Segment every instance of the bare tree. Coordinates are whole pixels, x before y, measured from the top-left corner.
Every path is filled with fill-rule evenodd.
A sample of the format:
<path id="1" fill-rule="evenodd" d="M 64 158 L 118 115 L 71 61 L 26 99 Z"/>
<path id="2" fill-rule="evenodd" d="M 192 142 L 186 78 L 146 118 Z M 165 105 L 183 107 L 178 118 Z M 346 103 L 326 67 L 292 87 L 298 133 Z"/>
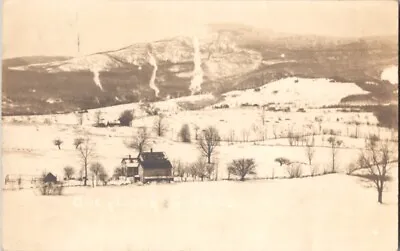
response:
<path id="1" fill-rule="evenodd" d="M 391 180 L 390 171 L 392 167 L 392 163 L 398 162 L 396 155 L 397 151 L 392 151 L 389 147 L 389 141 L 378 142 L 379 140 L 370 137 L 365 145 L 365 149 L 360 152 L 356 167 L 353 171 L 360 171 L 362 172 L 356 175 L 364 179 L 373 186 L 375 187 L 378 193 L 378 202 L 381 203 L 383 202 L 383 191 L 386 186 L 386 182 Z"/>
<path id="2" fill-rule="evenodd" d="M 242 141 L 244 142 L 248 142 L 249 140 L 249 134 L 250 134 L 249 130 L 245 129 L 243 129 L 242 132 Z"/>
<path id="3" fill-rule="evenodd" d="M 215 127 L 211 126 L 204 130 L 199 140 L 198 141 L 198 146 L 203 155 L 207 157 L 208 161 L 207 163 L 210 164 L 211 162 L 211 157 L 213 153 L 217 146 L 219 146 L 220 142 L 220 137 L 218 131 Z"/>
<path id="4" fill-rule="evenodd" d="M 75 138 L 73 143 L 75 147 L 75 149 L 79 149 L 78 148 L 84 141 L 85 140 L 81 137 L 77 137 L 79 138 Z"/>
<path id="5" fill-rule="evenodd" d="M 213 175 L 215 171 L 215 167 L 214 163 L 210 163 L 212 164 L 206 164 L 206 175 L 209 180 L 211 180 L 212 176 Z"/>
<path id="6" fill-rule="evenodd" d="M 314 147 L 315 145 L 314 136 L 311 141 L 309 140 L 307 141 L 305 150 L 306 154 L 309 164 L 310 165 L 312 165 L 312 161 L 314 157 L 315 153 L 315 147 Z"/>
<path id="7" fill-rule="evenodd" d="M 229 138 L 228 139 L 230 143 L 231 143 L 235 142 L 236 138 L 235 137 L 235 130 L 233 129 L 231 129 L 229 133 Z"/>
<path id="8" fill-rule="evenodd" d="M 257 140 L 263 140 L 264 142 L 265 138 L 266 131 L 266 127 L 265 125 L 259 126 L 255 124 L 252 125 L 252 130 L 255 135 L 257 136 Z"/>
<path id="9" fill-rule="evenodd" d="M 94 145 L 88 135 L 86 135 L 82 144 L 79 146 L 78 151 L 79 155 L 78 155 L 81 161 L 83 167 L 84 175 L 83 180 L 84 178 L 84 186 L 88 185 L 87 184 L 88 174 L 88 166 L 95 154 Z"/>
<path id="10" fill-rule="evenodd" d="M 106 171 L 104 170 L 106 169 L 102 170 L 102 172 L 100 172 L 98 178 L 103 184 L 103 185 L 107 185 L 108 177 L 109 177 Z"/>
<path id="11" fill-rule="evenodd" d="M 193 181 L 196 180 L 197 176 L 197 168 L 195 164 L 189 164 L 187 167 L 187 173 L 190 174 L 191 178 L 192 176 Z"/>
<path id="12" fill-rule="evenodd" d="M 240 177 L 240 181 L 244 181 L 245 180 L 245 176 L 249 174 L 255 174 L 256 165 L 254 159 L 249 159 L 241 158 L 243 159 L 238 159 L 234 160 L 230 163 L 228 167 L 228 171 L 229 173 Z"/>
<path id="13" fill-rule="evenodd" d="M 194 125 L 195 135 L 195 140 L 198 140 L 198 133 L 200 129 L 201 128 L 197 125 Z"/>
<path id="14" fill-rule="evenodd" d="M 78 125 L 83 125 L 83 114 L 81 113 L 76 113 L 76 116 Z"/>
<path id="15" fill-rule="evenodd" d="M 289 128 L 288 131 L 287 136 L 290 147 L 291 146 L 295 145 L 295 141 L 296 141 L 295 137 L 296 137 L 295 133 L 293 132 L 293 128 Z"/>
<path id="16" fill-rule="evenodd" d="M 299 133 L 295 133 L 294 136 L 294 141 L 296 146 L 298 146 L 301 141 L 301 135 Z"/>
<path id="17" fill-rule="evenodd" d="M 321 135 L 322 129 L 323 118 L 321 117 L 315 117 L 315 121 L 319 124 L 318 125 L 319 132 Z"/>
<path id="18" fill-rule="evenodd" d="M 329 143 L 331 148 L 332 164 L 332 172 L 334 172 L 336 171 L 337 161 L 338 148 L 340 147 L 343 142 L 340 140 L 336 139 L 336 137 L 334 136 L 332 136 L 327 139 L 327 140 Z"/>
<path id="19" fill-rule="evenodd" d="M 128 147 L 136 150 L 140 153 L 139 154 L 146 150 L 150 145 L 149 138 L 150 140 L 150 136 L 148 132 L 146 127 L 141 127 L 136 135 L 134 135 L 131 141 L 125 144 L 128 146 Z"/>
<path id="20" fill-rule="evenodd" d="M 17 180 L 18 185 L 18 189 L 21 190 L 23 188 L 22 183 L 22 178 L 20 175 Z"/>
<path id="21" fill-rule="evenodd" d="M 63 143 L 64 142 L 60 139 L 55 139 L 54 141 L 53 139 L 53 144 L 58 147 L 59 150 L 61 150 L 61 146 Z"/>
<path id="22" fill-rule="evenodd" d="M 207 171 L 207 163 L 202 156 L 197 159 L 197 161 L 193 164 L 195 171 L 197 177 L 198 177 L 203 181 L 205 177 L 207 177 L 208 172 Z"/>
<path id="23" fill-rule="evenodd" d="M 65 166 L 63 170 L 64 170 L 64 175 L 67 180 L 70 180 L 75 173 L 75 169 L 74 168 L 70 166 Z"/>
<path id="24" fill-rule="evenodd" d="M 265 122 L 266 116 L 265 108 L 263 107 L 261 107 L 260 118 L 262 127 L 263 126 L 265 126 Z"/>
<path id="25" fill-rule="evenodd" d="M 359 128 L 361 124 L 359 121 L 355 121 L 353 122 L 355 126 L 355 136 L 354 134 L 355 138 L 357 138 L 359 137 Z"/>
<path id="26" fill-rule="evenodd" d="M 275 139 L 279 138 L 278 137 L 277 128 L 276 124 L 273 124 L 273 134 Z"/>
<path id="27" fill-rule="evenodd" d="M 157 136 L 161 137 L 164 136 L 168 129 L 168 126 L 165 120 L 165 116 L 161 114 L 159 114 L 156 118 L 154 122 L 154 124 L 153 128 L 157 135 Z"/>
<path id="28" fill-rule="evenodd" d="M 215 180 L 218 180 L 218 176 L 219 164 L 219 158 L 216 156 L 214 156 L 213 161 L 212 160 L 215 176 Z"/>
<path id="29" fill-rule="evenodd" d="M 99 126 L 103 119 L 102 115 L 103 117 L 103 115 L 101 110 L 97 110 L 94 115 L 95 123 L 96 126 Z"/>
<path id="30" fill-rule="evenodd" d="M 183 163 L 179 160 L 174 160 L 173 163 L 174 176 L 180 177 L 180 180 L 183 181 L 183 177 L 184 177 L 186 173 L 186 169 Z"/>
<path id="31" fill-rule="evenodd" d="M 98 183 L 98 181 L 100 174 L 106 174 L 106 172 L 103 165 L 102 164 L 98 162 L 95 162 L 90 165 L 90 170 L 94 176 L 96 180 L 96 186 Z"/>
<path id="32" fill-rule="evenodd" d="M 188 124 L 183 124 L 179 132 L 179 136 L 183 143 L 184 142 L 189 143 L 191 142 L 191 138 L 189 126 Z"/>

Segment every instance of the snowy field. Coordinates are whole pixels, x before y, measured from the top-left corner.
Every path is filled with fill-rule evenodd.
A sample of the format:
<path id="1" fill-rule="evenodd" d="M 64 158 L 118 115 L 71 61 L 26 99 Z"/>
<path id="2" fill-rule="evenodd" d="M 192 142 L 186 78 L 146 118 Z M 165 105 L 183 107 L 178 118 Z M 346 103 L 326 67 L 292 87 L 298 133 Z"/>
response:
<path id="1" fill-rule="evenodd" d="M 271 82 L 260 87 L 258 92 L 252 89 L 241 91 L 234 91 L 224 94 L 225 98 L 224 104 L 228 104 L 230 107 L 235 106 L 239 106 L 247 102 L 254 104 L 262 105 L 271 102 L 279 103 L 282 102 L 290 102 L 302 107 L 320 107 L 324 105 L 329 105 L 338 104 L 343 97 L 354 94 L 363 94 L 368 93 L 353 83 L 339 83 L 326 79 L 310 79 L 291 77 Z"/>
<path id="2" fill-rule="evenodd" d="M 322 251 L 349 250 L 356 251 L 397 250 L 397 179 L 389 184 L 388 190 L 384 195 L 385 204 L 379 205 L 376 201 L 376 193 L 374 189 L 364 187 L 357 178 L 340 174 L 332 174 L 324 176 L 302 179 L 235 182 L 222 181 L 212 182 L 195 182 L 141 186 L 82 188 L 67 188 L 65 196 L 51 197 L 36 195 L 33 190 L 8 191 L 4 192 L 4 225 L 3 246 L 5 250 L 75 251 L 102 250 L 118 251 L 133 250 L 156 250 L 160 251 L 185 250 L 275 250 Z M 25 222 L 30 224 L 15 224 Z"/>

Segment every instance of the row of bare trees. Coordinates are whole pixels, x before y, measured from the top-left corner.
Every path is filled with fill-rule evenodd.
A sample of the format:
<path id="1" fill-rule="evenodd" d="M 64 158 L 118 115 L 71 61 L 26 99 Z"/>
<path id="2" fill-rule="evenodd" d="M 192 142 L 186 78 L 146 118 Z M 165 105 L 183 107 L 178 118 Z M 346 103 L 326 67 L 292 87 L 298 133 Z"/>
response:
<path id="1" fill-rule="evenodd" d="M 213 180 L 218 180 L 218 162 L 207 163 L 203 157 L 199 157 L 196 162 L 187 164 L 185 164 L 178 160 L 173 162 L 174 170 L 174 175 L 180 178 L 181 181 L 187 181 L 190 177 L 193 181 L 199 178 L 202 182 L 204 179 Z M 242 158 L 233 160 L 227 167 L 228 175 L 228 179 L 230 179 L 232 174 L 239 177 L 240 181 L 244 181 L 246 176 L 250 174 L 256 174 L 256 167 L 255 160 L 250 158 Z"/>
<path id="2" fill-rule="evenodd" d="M 108 174 L 104 167 L 101 163 L 97 162 L 94 162 L 90 164 L 89 169 L 92 176 L 92 181 L 96 183 L 97 186 L 99 182 L 100 181 L 105 185 L 106 185 L 109 178 Z M 75 168 L 71 166 L 67 166 L 63 168 L 64 174 L 65 180 L 69 180 L 73 179 L 76 172 Z M 80 170 L 79 175 L 79 179 L 86 181 L 86 179 L 84 175 L 84 167 Z"/>
<path id="3" fill-rule="evenodd" d="M 204 182 L 204 179 L 212 180 L 213 179 L 217 179 L 217 174 L 216 172 L 218 163 L 207 163 L 204 158 L 200 157 L 193 163 L 183 163 L 179 160 L 173 161 L 174 173 L 175 176 L 180 178 L 181 181 L 187 181 L 189 177 L 193 180 L 199 179 Z M 216 175 L 213 177 L 214 173 Z"/>

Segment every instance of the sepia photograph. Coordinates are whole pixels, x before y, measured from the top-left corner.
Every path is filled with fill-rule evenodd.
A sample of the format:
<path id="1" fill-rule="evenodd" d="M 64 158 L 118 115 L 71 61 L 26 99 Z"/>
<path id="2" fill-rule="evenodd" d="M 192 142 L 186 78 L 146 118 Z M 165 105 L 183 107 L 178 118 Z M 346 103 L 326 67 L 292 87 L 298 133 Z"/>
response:
<path id="1" fill-rule="evenodd" d="M 227 0 L 2 0 L 1 87 L 1 251 L 348 251 L 399 251 L 398 227 L 398 1 Z"/>

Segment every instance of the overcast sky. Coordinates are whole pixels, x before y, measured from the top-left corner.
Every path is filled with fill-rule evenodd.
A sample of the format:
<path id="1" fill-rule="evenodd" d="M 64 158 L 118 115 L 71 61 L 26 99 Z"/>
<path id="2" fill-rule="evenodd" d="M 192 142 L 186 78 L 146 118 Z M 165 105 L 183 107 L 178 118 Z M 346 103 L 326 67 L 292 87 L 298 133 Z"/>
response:
<path id="1" fill-rule="evenodd" d="M 197 35 L 202 37 L 206 32 L 205 24 L 225 22 L 240 23 L 287 33 L 326 35 L 335 36 L 397 35 L 397 1 L 308 1 L 199 1 L 140 1 L 72 0 L 5 0 L 3 6 L 3 58 L 34 55 L 64 55 L 75 56 L 77 52 L 76 39 L 78 30 L 81 37 L 81 53 L 86 54 L 105 50 L 116 49 L 137 42 L 144 42 L 179 35 Z"/>

